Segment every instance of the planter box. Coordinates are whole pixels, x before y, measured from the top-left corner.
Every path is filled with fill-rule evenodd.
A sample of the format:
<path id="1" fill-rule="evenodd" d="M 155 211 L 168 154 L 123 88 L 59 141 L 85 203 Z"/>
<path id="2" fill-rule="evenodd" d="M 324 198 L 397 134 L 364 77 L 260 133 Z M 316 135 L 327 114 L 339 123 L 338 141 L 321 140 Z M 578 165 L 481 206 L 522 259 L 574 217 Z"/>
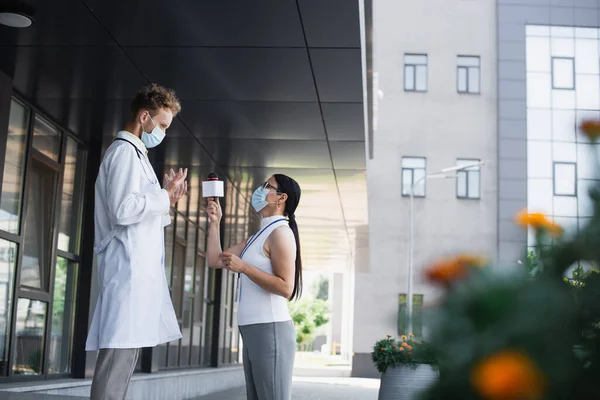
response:
<path id="1" fill-rule="evenodd" d="M 417 394 L 426 389 L 435 382 L 438 376 L 438 372 L 432 369 L 431 365 L 419 364 L 415 370 L 407 366 L 401 366 L 388 368 L 386 373 L 382 374 L 378 400 L 413 400 Z"/>

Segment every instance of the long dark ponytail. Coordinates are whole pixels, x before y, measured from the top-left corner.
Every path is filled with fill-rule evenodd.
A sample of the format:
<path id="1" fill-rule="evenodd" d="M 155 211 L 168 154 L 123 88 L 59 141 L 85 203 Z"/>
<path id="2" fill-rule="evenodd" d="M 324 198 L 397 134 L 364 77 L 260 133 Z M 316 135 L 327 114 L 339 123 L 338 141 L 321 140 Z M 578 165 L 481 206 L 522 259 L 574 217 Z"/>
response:
<path id="1" fill-rule="evenodd" d="M 285 175 L 277 174 L 274 177 L 278 185 L 279 192 L 286 193 L 288 197 L 285 204 L 284 215 L 289 218 L 289 225 L 294 235 L 296 244 L 295 277 L 293 290 L 289 300 L 297 300 L 301 297 L 302 291 L 302 269 L 301 250 L 298 227 L 295 218 L 295 212 L 300 200 L 301 194 L 301 189 L 297 182 L 293 179 Z"/>

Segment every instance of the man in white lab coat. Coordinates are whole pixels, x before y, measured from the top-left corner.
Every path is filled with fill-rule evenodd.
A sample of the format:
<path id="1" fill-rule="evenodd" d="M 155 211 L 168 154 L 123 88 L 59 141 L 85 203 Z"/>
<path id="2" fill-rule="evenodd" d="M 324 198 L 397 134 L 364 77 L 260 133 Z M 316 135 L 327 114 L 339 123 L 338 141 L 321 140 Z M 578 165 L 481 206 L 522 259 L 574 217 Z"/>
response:
<path id="1" fill-rule="evenodd" d="M 180 111 L 180 103 L 173 91 L 153 84 L 142 89 L 132 101 L 130 120 L 123 131 L 118 132 L 114 141 L 104 155 L 95 187 L 95 251 L 97 255 L 99 294 L 86 345 L 88 351 L 99 350 L 91 392 L 91 400 L 123 400 L 141 348 L 153 346 L 182 338 L 170 296 L 164 268 L 164 227 L 170 223 L 169 210 L 187 191 L 187 170 L 172 171 L 164 179 L 162 188 L 147 157 L 147 150 L 160 144 L 175 115 Z"/>

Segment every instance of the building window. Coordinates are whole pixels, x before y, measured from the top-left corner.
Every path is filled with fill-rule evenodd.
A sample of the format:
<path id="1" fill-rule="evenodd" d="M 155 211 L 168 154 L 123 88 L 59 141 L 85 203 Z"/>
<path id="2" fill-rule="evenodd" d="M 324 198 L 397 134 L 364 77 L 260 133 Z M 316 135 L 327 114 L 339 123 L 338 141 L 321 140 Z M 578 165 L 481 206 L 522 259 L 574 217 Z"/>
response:
<path id="1" fill-rule="evenodd" d="M 460 93 L 480 93 L 480 58 L 477 56 L 458 56 L 457 67 L 457 91 Z"/>
<path id="2" fill-rule="evenodd" d="M 574 90 L 575 88 L 574 62 L 574 58 L 556 57 L 552 57 L 552 85 L 553 89 L 566 90 Z"/>
<path id="3" fill-rule="evenodd" d="M 405 54 L 404 59 L 404 79 L 405 91 L 423 92 L 427 92 L 428 68 L 428 55 L 417 55 Z"/>
<path id="4" fill-rule="evenodd" d="M 553 188 L 555 196 L 576 196 L 577 192 L 577 182 L 576 163 L 554 162 L 553 169 Z"/>
<path id="5" fill-rule="evenodd" d="M 410 196 L 414 184 L 414 197 L 425 197 L 425 183 L 426 163 L 426 159 L 422 157 L 403 157 L 402 162 L 402 196 Z"/>
<path id="6" fill-rule="evenodd" d="M 420 294 L 413 294 L 413 313 L 412 317 L 413 323 L 413 327 L 412 332 L 407 332 L 408 328 L 407 301 L 407 294 L 403 293 L 399 295 L 398 321 L 397 319 L 398 334 L 399 336 L 412 333 L 418 338 L 423 337 L 423 303 L 424 295 Z"/>
<path id="7" fill-rule="evenodd" d="M 480 171 L 481 167 L 479 165 L 457 171 L 457 197 L 465 199 L 480 199 Z M 457 166 L 464 166 L 478 163 L 481 160 L 471 159 L 457 159 Z"/>

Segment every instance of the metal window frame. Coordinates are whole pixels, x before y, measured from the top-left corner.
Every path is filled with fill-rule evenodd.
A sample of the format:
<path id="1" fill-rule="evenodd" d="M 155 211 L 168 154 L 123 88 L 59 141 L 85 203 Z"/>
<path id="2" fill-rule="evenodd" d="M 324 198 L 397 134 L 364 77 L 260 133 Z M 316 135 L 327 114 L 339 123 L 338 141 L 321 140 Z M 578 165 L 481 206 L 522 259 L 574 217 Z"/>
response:
<path id="1" fill-rule="evenodd" d="M 553 196 L 566 197 L 577 197 L 578 190 L 578 186 L 577 175 L 578 177 L 577 168 L 577 163 L 572 162 L 555 161 L 553 164 L 553 172 L 552 176 L 553 188 Z M 574 178 L 573 194 L 560 194 L 556 192 L 556 169 L 557 165 L 564 165 L 573 166 Z"/>
<path id="2" fill-rule="evenodd" d="M 456 83 L 457 93 L 464 94 L 481 94 L 481 61 L 480 56 L 458 55 L 457 58 L 457 68 Z M 476 70 L 479 72 L 478 81 L 478 90 L 471 90 L 469 82 L 470 80 L 471 70 Z M 461 58 L 477 58 L 478 62 L 478 66 L 464 66 L 458 65 L 458 60 Z M 462 69 L 466 70 L 466 90 L 460 90 L 459 83 L 460 76 L 460 72 Z"/>
<path id="3" fill-rule="evenodd" d="M 422 54 L 412 53 L 404 53 L 404 59 L 407 56 L 420 56 L 425 57 L 425 63 L 408 63 L 404 60 L 404 77 L 403 84 L 405 92 L 411 92 L 424 93 L 428 92 L 428 54 L 420 53 Z M 422 90 L 417 89 L 417 66 L 425 66 L 425 75 L 426 89 Z M 406 85 L 406 73 L 407 67 L 413 68 L 413 89 L 408 89 Z"/>
<path id="4" fill-rule="evenodd" d="M 476 170 L 460 170 L 456 172 L 457 175 L 466 174 L 466 185 L 465 196 L 459 196 L 459 187 L 460 183 L 459 179 L 456 179 L 456 198 L 463 200 L 481 200 L 481 167 L 478 165 Z M 477 196 L 471 196 L 469 189 L 469 184 L 471 175 L 477 173 L 477 178 L 479 182 L 479 191 Z M 476 163 L 482 161 L 479 159 L 457 159 L 457 166 L 458 162 L 465 161 Z"/>
<path id="5" fill-rule="evenodd" d="M 576 79 L 575 66 L 574 62 L 575 58 L 574 57 L 552 56 L 551 59 L 551 78 L 552 90 L 576 91 Z M 572 79 L 573 84 L 571 88 L 563 87 L 559 87 L 555 86 L 555 60 L 567 60 L 571 61 L 571 65 Z"/>

